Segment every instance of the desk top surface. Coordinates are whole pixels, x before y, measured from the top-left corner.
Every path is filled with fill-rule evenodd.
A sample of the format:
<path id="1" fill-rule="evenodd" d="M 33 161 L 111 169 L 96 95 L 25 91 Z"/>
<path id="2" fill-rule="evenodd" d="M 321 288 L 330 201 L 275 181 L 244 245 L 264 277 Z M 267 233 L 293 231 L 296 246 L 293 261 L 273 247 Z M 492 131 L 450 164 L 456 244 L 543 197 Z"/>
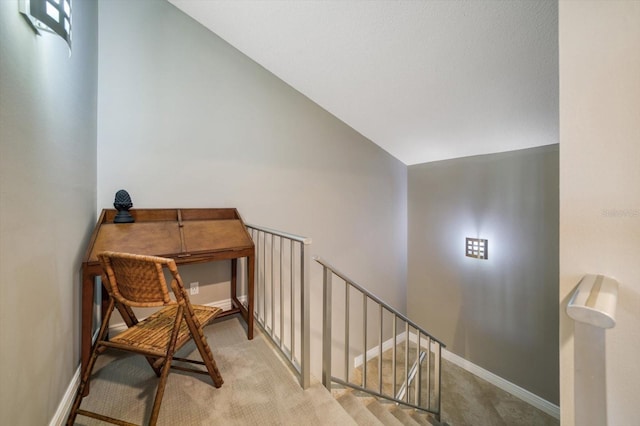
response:
<path id="1" fill-rule="evenodd" d="M 222 255 L 229 257 L 229 252 L 240 252 L 253 251 L 254 245 L 237 210 L 231 209 L 137 209 L 129 211 L 136 221 L 132 223 L 112 223 L 117 211 L 110 209 L 103 210 L 95 227 L 84 257 L 84 264 L 97 264 L 97 253 L 107 250 L 168 257 L 182 259 L 203 257 L 210 258 Z"/>

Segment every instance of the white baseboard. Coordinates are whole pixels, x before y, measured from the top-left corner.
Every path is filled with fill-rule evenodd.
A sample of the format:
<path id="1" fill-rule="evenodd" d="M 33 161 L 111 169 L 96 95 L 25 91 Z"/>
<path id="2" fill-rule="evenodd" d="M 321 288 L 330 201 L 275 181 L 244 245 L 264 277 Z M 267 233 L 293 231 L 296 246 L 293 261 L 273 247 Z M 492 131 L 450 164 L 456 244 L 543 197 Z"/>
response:
<path id="1" fill-rule="evenodd" d="M 373 348 L 369 349 L 366 353 L 367 360 L 377 357 L 379 354 L 379 346 L 374 346 Z M 393 348 L 393 338 L 383 342 L 382 347 L 383 352 L 392 348 Z M 354 358 L 354 368 L 357 368 L 363 364 L 363 357 L 364 356 L 360 355 Z M 406 337 L 406 333 L 402 332 L 396 336 L 396 344 L 399 344 L 405 341 Z M 412 341 L 414 339 L 409 339 Z"/>
<path id="2" fill-rule="evenodd" d="M 485 380 L 495 386 L 503 390 L 559 420 L 560 418 L 560 407 L 505 379 L 443 348 L 442 353 L 442 357 L 448 361 Z M 377 357 L 379 353 L 379 346 L 375 346 L 366 352 L 367 360 Z M 382 347 L 383 352 L 393 347 L 393 338 L 383 342 Z M 364 356 L 360 355 L 354 358 L 354 367 L 356 368 L 362 365 Z M 397 335 L 396 342 L 398 344 L 405 341 L 407 333 L 403 332 Z M 417 335 L 414 333 L 410 333 L 409 338 L 411 342 L 417 343 Z M 426 347 L 426 340 L 421 342 L 421 346 Z"/>
<path id="3" fill-rule="evenodd" d="M 49 426 L 61 426 L 65 424 L 75 396 L 80 383 L 80 367 L 79 365 L 72 378 L 54 415 L 49 424 Z M 232 307 L 231 299 L 222 300 L 205 304 L 206 306 L 219 307 L 226 311 Z M 126 325 L 124 322 L 110 325 L 109 332 L 116 334 L 121 332 L 126 329 Z"/>
<path id="4" fill-rule="evenodd" d="M 378 356 L 379 352 L 378 346 L 374 346 L 374 347 L 368 350 L 366 354 L 368 359 L 374 358 Z M 383 342 L 382 349 L 383 352 L 393 347 L 393 338 Z M 396 337 L 396 344 L 400 344 L 406 340 L 406 332 L 401 332 Z M 356 368 L 362 365 L 363 359 L 362 354 L 354 358 L 354 367 Z M 417 335 L 414 333 L 409 333 L 409 340 L 413 343 L 417 343 Z M 426 338 L 422 337 L 421 344 L 422 347 L 426 348 L 425 341 L 426 343 Z M 432 343 L 432 351 L 436 349 L 436 343 Z"/>
<path id="5" fill-rule="evenodd" d="M 65 424 L 72 405 L 78 387 L 80 383 L 80 366 L 78 366 L 72 378 L 54 415 L 49 424 L 49 426 L 61 426 Z"/>

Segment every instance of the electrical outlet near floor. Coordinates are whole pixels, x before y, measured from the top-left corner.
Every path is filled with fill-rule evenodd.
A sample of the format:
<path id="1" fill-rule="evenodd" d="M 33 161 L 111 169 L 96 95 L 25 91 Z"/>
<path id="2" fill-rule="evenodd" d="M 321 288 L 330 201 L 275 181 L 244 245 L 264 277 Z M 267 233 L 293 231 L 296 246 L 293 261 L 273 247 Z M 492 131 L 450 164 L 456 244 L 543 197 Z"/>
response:
<path id="1" fill-rule="evenodd" d="M 199 292 L 199 282 L 192 282 L 189 284 L 190 294 L 191 295 L 197 295 Z"/>

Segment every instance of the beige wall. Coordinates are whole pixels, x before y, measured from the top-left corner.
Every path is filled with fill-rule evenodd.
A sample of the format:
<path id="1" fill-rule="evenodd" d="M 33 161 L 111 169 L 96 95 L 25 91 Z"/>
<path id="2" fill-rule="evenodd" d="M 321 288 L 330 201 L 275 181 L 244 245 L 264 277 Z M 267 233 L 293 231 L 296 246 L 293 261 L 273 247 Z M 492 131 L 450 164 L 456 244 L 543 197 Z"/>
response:
<path id="1" fill-rule="evenodd" d="M 409 207 L 408 316 L 447 344 L 448 350 L 537 395 L 554 404 L 558 404 L 558 325 L 557 302 L 558 280 L 558 144 L 537 148 L 421 164 L 409 167 Z M 481 260 L 465 257 L 465 237 L 488 238 L 488 260 Z"/>
<path id="2" fill-rule="evenodd" d="M 135 207 L 236 207 L 247 222 L 312 237 L 312 254 L 321 255 L 394 306 L 404 311 L 406 272 L 406 166 L 299 93 L 164 0 L 110 1 L 100 1 L 100 44 L 98 160 L 98 210 L 112 205 L 115 192 L 123 187 L 130 192 Z M 321 310 L 321 268 L 312 264 L 311 316 L 314 374 L 319 378 Z M 200 280 L 204 299 L 216 297 L 209 284 L 228 280 L 216 272 L 211 274 L 195 269 L 188 280 Z"/>
<path id="3" fill-rule="evenodd" d="M 579 2 L 560 1 L 560 310 L 561 410 L 563 425 L 607 424 L 612 426 L 637 424 L 640 417 L 640 264 L 640 1 Z M 579 342 L 578 330 L 584 334 L 565 313 L 566 303 L 578 281 L 585 273 L 600 273 L 616 278 L 620 284 L 616 327 L 601 333 L 586 332 L 598 338 L 588 342 Z M 605 414 L 596 398 L 599 393 L 597 387 L 606 387 Z M 603 356 L 595 360 L 584 359 L 595 350 Z M 604 381 L 589 382 L 588 377 L 604 377 Z M 575 412 L 578 407 L 587 413 Z"/>
<path id="4" fill-rule="evenodd" d="M 77 367 L 79 360 L 79 267 L 88 235 L 95 219 L 96 185 L 97 7 L 94 1 L 74 0 L 73 52 L 70 57 L 66 42 L 51 34 L 36 35 L 19 13 L 17 1 L 0 1 L 0 424 L 29 426 L 49 423 Z"/>

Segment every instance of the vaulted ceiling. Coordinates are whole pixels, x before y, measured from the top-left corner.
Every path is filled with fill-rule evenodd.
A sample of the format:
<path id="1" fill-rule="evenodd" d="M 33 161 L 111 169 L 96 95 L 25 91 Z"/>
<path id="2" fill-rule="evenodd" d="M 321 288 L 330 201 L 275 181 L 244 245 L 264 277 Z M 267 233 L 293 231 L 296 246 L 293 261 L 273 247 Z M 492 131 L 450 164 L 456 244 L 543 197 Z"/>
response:
<path id="1" fill-rule="evenodd" d="M 403 162 L 407 165 L 478 154 L 499 152 L 558 143 L 558 5 L 556 1 L 526 1 L 342 0 L 168 0 L 173 4 L 268 70 Z"/>

